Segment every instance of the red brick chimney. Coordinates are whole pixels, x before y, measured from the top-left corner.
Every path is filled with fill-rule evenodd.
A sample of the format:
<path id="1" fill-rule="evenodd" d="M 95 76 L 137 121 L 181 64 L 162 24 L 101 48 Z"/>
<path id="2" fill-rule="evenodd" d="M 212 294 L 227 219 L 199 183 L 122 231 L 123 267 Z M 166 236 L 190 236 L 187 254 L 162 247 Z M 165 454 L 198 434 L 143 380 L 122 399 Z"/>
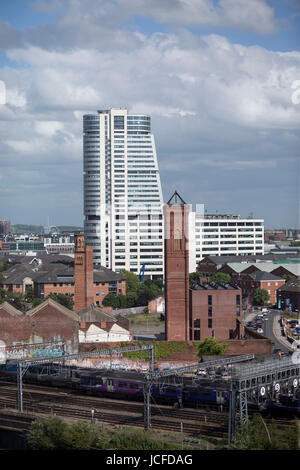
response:
<path id="1" fill-rule="evenodd" d="M 176 191 L 164 208 L 165 242 L 165 249 L 164 253 L 165 261 L 165 340 L 181 341 L 185 341 L 189 340 L 189 253 L 187 248 L 188 238 L 188 231 L 189 205 L 185 203 Z"/>
<path id="2" fill-rule="evenodd" d="M 75 294 L 75 300 L 74 311 L 77 312 L 93 303 L 94 299 L 93 292 L 93 247 L 91 246 L 85 245 L 84 235 L 76 235 L 75 240 L 74 272 Z"/>

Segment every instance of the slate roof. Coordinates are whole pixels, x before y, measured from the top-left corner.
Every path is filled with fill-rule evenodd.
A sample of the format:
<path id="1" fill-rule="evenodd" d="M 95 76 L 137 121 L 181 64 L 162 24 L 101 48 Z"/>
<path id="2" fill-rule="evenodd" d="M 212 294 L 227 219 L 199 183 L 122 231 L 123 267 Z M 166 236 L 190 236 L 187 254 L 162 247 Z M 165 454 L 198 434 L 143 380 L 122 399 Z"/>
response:
<path id="1" fill-rule="evenodd" d="M 80 321 L 80 319 L 78 315 L 73 311 L 67 308 L 60 304 L 60 303 L 56 302 L 50 298 L 47 298 L 46 300 L 34 308 L 26 312 L 26 316 L 33 316 L 37 313 L 44 309 L 45 307 L 49 306 L 57 310 L 58 310 L 65 315 L 75 321 Z"/>
<path id="2" fill-rule="evenodd" d="M 101 308 L 95 304 L 93 303 L 87 307 L 77 312 L 77 314 L 80 318 L 81 323 L 82 322 L 86 322 L 90 323 L 91 322 L 95 323 L 110 322 L 116 323 L 117 322 L 116 318 L 112 315 L 106 312 Z"/>
<path id="3" fill-rule="evenodd" d="M 4 274 L 6 278 L 2 281 L 2 284 L 22 284 L 25 277 L 29 277 L 33 280 L 40 283 L 70 283 L 74 282 L 74 267 L 68 264 L 47 262 L 40 265 L 18 264 L 14 265 L 6 271 Z M 125 277 L 110 270 L 101 266 L 94 270 L 94 282 L 110 282 L 123 280 Z"/>
<path id="4" fill-rule="evenodd" d="M 237 286 L 224 282 L 213 282 L 207 283 L 209 282 L 202 282 L 204 283 L 197 284 L 193 284 L 191 288 L 193 290 L 238 290 L 241 289 Z"/>
<path id="5" fill-rule="evenodd" d="M 300 277 L 299 275 L 296 279 L 292 279 L 288 281 L 285 285 L 280 286 L 277 290 L 278 291 L 294 292 L 298 292 L 300 296 Z"/>
<path id="6" fill-rule="evenodd" d="M 273 274 L 269 272 L 261 271 L 256 271 L 254 272 L 249 274 L 249 275 L 253 280 L 260 281 L 278 281 L 283 280 L 282 278 Z"/>
<path id="7" fill-rule="evenodd" d="M 253 255 L 246 256 L 238 255 L 231 255 L 227 256 L 223 255 L 217 256 L 205 256 L 198 264 L 202 264 L 205 259 L 211 262 L 216 265 L 220 265 L 232 263 L 255 263 L 259 260 L 264 261 L 272 260 L 275 261 L 283 258 L 283 253 L 279 254 Z M 292 253 L 288 254 L 288 258 L 300 258 L 300 253 Z"/>

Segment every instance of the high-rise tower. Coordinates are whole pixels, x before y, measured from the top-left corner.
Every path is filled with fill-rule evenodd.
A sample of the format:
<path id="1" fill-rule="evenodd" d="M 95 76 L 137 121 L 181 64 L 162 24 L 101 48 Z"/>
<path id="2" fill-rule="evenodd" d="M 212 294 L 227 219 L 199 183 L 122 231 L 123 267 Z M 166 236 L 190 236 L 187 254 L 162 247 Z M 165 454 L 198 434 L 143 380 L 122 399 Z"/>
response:
<path id="1" fill-rule="evenodd" d="M 84 228 L 86 244 L 94 246 L 94 264 L 100 264 L 117 272 L 123 269 L 139 274 L 141 267 L 145 264 L 145 274 L 154 278 L 163 276 L 163 226 L 162 207 L 163 201 L 154 138 L 151 129 L 150 115 L 129 115 L 126 109 L 113 108 L 108 110 L 101 110 L 96 114 L 83 115 L 84 173 Z"/>

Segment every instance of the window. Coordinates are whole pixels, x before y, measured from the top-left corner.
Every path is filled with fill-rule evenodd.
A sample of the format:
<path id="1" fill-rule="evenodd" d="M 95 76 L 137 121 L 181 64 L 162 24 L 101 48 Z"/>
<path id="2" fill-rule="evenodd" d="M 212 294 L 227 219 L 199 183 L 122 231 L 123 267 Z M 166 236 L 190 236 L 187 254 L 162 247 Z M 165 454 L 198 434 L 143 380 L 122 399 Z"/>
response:
<path id="1" fill-rule="evenodd" d="M 195 330 L 194 333 L 194 340 L 200 340 L 200 330 Z"/>
<path id="2" fill-rule="evenodd" d="M 212 328 L 212 319 L 208 319 L 208 328 Z"/>
<path id="3" fill-rule="evenodd" d="M 240 305 L 240 295 L 237 295 L 236 298 L 236 305 Z"/>
<path id="4" fill-rule="evenodd" d="M 208 295 L 208 305 L 212 305 L 212 296 L 210 295 Z"/>
<path id="5" fill-rule="evenodd" d="M 208 308 L 208 317 L 212 317 L 212 308 L 210 305 Z"/>
<path id="6" fill-rule="evenodd" d="M 200 328 L 200 319 L 194 319 L 194 328 Z"/>

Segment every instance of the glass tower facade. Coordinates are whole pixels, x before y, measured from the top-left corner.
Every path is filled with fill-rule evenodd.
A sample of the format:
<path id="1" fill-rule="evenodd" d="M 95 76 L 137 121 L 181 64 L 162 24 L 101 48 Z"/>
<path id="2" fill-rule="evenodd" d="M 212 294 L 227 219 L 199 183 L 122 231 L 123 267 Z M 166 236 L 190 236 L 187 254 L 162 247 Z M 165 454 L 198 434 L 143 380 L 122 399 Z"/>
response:
<path id="1" fill-rule="evenodd" d="M 163 219 L 162 210 L 163 200 L 154 139 L 151 129 L 151 117 L 146 115 L 129 115 L 126 109 L 113 108 L 109 110 L 101 110 L 96 114 L 83 115 L 84 193 L 84 228 L 86 243 L 94 247 L 94 263 L 107 267 L 117 272 L 123 269 L 139 274 L 143 265 L 145 274 L 154 278 L 163 276 Z"/>

